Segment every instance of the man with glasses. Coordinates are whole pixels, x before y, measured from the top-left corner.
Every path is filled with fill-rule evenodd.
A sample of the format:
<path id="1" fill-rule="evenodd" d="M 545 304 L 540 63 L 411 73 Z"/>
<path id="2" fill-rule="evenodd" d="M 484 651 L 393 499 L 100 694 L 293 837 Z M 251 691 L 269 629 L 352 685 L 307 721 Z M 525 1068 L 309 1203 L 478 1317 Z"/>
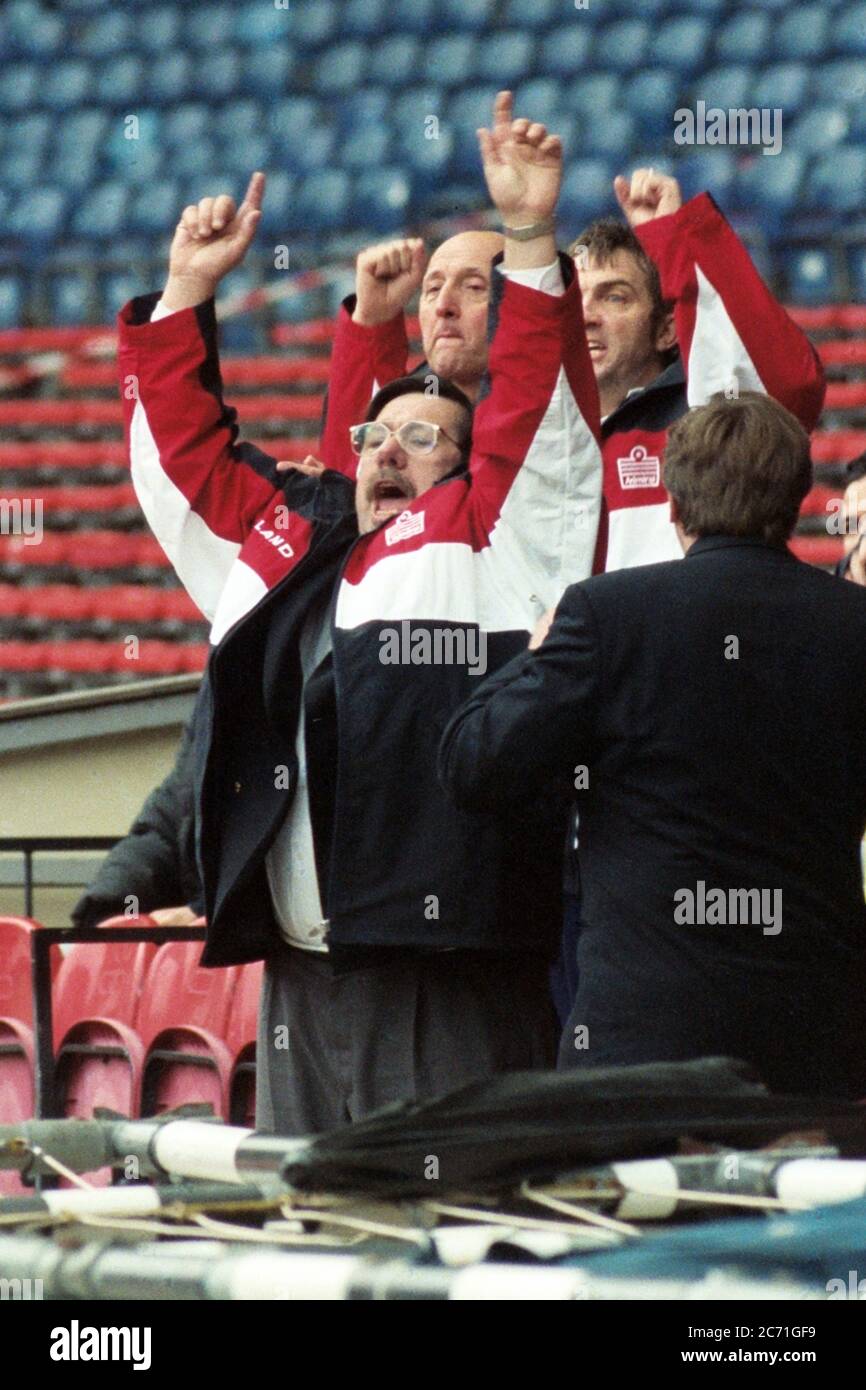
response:
<path id="1" fill-rule="evenodd" d="M 147 518 L 190 592 L 214 623 L 196 760 L 198 852 L 209 924 L 204 964 L 221 965 L 266 957 L 258 1052 L 258 1126 L 286 1133 L 309 1133 L 361 1117 L 386 1102 L 424 1098 L 504 1070 L 552 1064 L 556 1039 L 546 972 L 561 932 L 558 859 L 565 825 L 521 801 L 496 818 L 452 811 L 435 777 L 436 750 L 443 727 L 482 673 L 464 657 L 484 644 L 484 670 L 497 668 L 523 648 L 539 614 L 558 598 L 575 571 L 589 574 L 600 498 L 597 397 L 570 264 L 557 258 L 552 224 L 561 180 L 562 146 L 543 126 L 513 119 L 507 92 L 497 100 L 492 130 L 479 133 L 485 177 L 506 237 L 502 267 L 493 271 L 495 314 L 487 390 L 474 410 L 460 388 L 436 375 L 398 379 L 379 391 L 348 437 L 358 459 L 357 484 L 330 467 L 317 476 L 279 472 L 273 459 L 236 441 L 234 418 L 221 401 L 212 301 L 183 304 L 171 293 L 155 317 L 156 296 L 132 302 L 121 314 L 121 379 L 124 383 L 133 476 Z M 178 294 L 195 298 L 193 279 Z"/>

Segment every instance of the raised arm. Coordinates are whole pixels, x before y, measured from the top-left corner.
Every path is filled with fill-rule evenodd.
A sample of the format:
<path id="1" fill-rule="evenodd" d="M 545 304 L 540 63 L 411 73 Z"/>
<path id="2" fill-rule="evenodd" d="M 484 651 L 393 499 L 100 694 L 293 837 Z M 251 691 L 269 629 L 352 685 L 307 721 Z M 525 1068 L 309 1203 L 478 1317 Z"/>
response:
<path id="1" fill-rule="evenodd" d="M 480 530 L 495 552 L 501 530 L 507 532 L 531 575 L 541 609 L 557 601 L 565 585 L 590 574 L 601 494 L 598 394 L 585 336 L 579 287 L 566 258 L 556 257 L 554 219 L 562 172 L 562 143 L 540 124 L 512 117 L 510 92 L 497 97 L 492 129 L 478 132 L 487 185 L 507 235 L 501 265 L 494 269 L 491 311 L 492 336 L 487 383 L 475 412 L 471 461 L 473 505 Z"/>
<path id="2" fill-rule="evenodd" d="M 689 406 L 703 404 L 714 392 L 749 389 L 765 391 L 794 413 L 808 431 L 814 428 L 822 410 L 825 387 L 824 373 L 812 345 L 766 287 L 745 248 L 709 194 L 703 193 L 682 205 L 677 180 L 650 170 L 637 170 L 630 180 L 618 178 L 614 187 L 621 206 L 644 247 L 658 267 L 664 296 L 673 301 L 678 340 L 686 373 Z"/>
<path id="3" fill-rule="evenodd" d="M 212 618 L 229 571 L 247 535 L 284 481 L 273 459 L 252 446 L 238 443 L 235 411 L 223 404 L 213 295 L 220 280 L 243 259 L 259 221 L 264 175 L 253 175 L 245 201 L 237 211 L 231 198 L 207 199 L 185 210 L 172 242 L 168 280 L 162 297 L 151 295 L 132 301 L 119 314 L 119 369 L 133 482 L 145 516 L 191 596 L 206 615 Z"/>
<path id="4" fill-rule="evenodd" d="M 380 387 L 406 373 L 408 350 L 404 310 L 422 281 L 425 259 L 424 243 L 418 239 L 402 239 L 371 247 L 360 252 L 356 264 L 356 293 L 345 301 L 338 313 L 329 372 L 328 393 L 324 407 L 321 432 L 321 453 L 328 467 L 355 479 L 358 461 L 350 446 L 349 428 L 363 420 L 371 398 Z"/>

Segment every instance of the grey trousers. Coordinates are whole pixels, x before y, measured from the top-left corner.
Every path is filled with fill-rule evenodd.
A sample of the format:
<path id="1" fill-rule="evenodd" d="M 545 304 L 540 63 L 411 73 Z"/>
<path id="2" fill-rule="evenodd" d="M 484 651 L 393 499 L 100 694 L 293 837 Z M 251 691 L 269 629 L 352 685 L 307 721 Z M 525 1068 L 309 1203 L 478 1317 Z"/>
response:
<path id="1" fill-rule="evenodd" d="M 267 960 L 259 1012 L 256 1093 L 256 1129 L 286 1135 L 308 1135 L 354 1121 L 393 1101 L 421 1101 L 504 1071 L 553 1067 L 558 1033 L 549 987 L 548 963 L 535 955 L 507 958 L 456 951 L 413 955 L 403 952 L 347 973 L 336 973 L 330 957 L 284 946 Z"/>

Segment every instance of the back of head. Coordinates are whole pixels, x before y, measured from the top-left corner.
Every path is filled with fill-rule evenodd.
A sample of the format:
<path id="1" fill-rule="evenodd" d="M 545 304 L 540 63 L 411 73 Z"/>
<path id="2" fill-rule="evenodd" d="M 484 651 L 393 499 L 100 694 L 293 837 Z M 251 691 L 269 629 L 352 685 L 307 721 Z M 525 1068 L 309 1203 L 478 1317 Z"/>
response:
<path id="1" fill-rule="evenodd" d="M 724 535 L 758 539 L 777 546 L 784 545 L 794 529 L 803 499 L 812 486 L 812 467 L 808 435 L 793 415 L 769 395 L 746 390 L 731 400 L 719 392 L 705 404 L 686 413 L 670 430 L 665 454 L 664 483 L 677 508 L 679 525 L 688 536 Z"/>

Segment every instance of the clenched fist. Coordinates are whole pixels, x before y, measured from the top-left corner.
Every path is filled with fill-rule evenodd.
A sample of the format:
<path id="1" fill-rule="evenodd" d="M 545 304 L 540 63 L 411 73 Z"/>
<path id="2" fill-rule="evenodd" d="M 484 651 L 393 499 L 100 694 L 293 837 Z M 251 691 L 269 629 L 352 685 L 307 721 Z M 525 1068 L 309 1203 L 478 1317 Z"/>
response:
<path id="1" fill-rule="evenodd" d="M 172 242 L 169 258 L 169 278 L 162 298 L 166 307 L 173 310 L 194 306 L 211 297 L 222 278 L 243 261 L 260 219 L 266 176 L 259 172 L 252 174 L 244 200 L 238 208 L 230 195 L 205 198 L 184 209 Z"/>
<path id="2" fill-rule="evenodd" d="M 371 327 L 387 322 L 404 309 L 422 282 L 426 258 L 423 240 L 415 238 L 391 241 L 368 248 L 359 253 L 356 264 L 356 288 L 357 302 L 352 317 L 354 322 Z"/>
<path id="3" fill-rule="evenodd" d="M 682 197 L 680 187 L 676 179 L 658 172 L 651 168 L 635 170 L 630 179 L 620 175 L 614 181 L 614 191 L 620 206 L 630 226 L 634 228 L 644 223 L 677 211 L 682 204 Z"/>

